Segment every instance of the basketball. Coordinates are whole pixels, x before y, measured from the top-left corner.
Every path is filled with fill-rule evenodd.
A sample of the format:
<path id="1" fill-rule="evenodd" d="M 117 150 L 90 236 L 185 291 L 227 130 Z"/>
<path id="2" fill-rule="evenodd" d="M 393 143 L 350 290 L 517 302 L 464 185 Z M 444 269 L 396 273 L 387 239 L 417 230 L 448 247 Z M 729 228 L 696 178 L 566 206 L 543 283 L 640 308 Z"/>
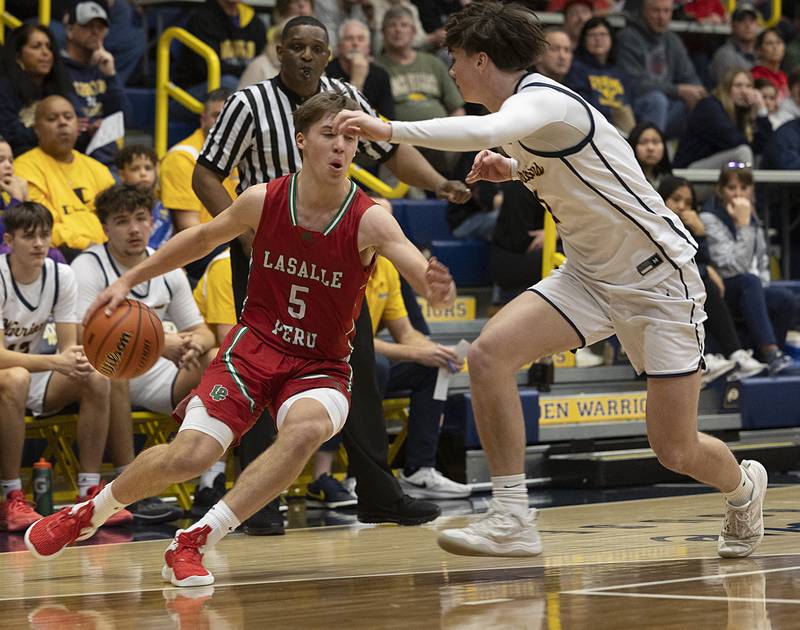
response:
<path id="1" fill-rule="evenodd" d="M 85 326 L 83 338 L 83 346 L 87 359 L 98 372 L 112 379 L 128 379 L 136 377 L 148 371 L 156 362 L 161 354 L 164 344 L 164 335 L 162 323 L 156 313 L 148 306 L 137 300 L 125 299 L 110 316 L 106 316 L 104 308 L 97 309 Z"/>

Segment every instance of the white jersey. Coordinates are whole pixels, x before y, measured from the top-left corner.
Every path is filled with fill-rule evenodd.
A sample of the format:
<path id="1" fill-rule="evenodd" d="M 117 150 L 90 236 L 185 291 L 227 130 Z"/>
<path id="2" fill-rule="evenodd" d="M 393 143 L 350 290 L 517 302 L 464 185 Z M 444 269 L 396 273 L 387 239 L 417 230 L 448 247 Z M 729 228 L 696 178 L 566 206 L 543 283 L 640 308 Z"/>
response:
<path id="1" fill-rule="evenodd" d="M 695 257 L 697 245 L 678 217 L 669 209 L 645 178 L 629 144 L 603 116 L 576 93 L 540 74 L 529 73 L 520 80 L 513 95 L 506 99 L 498 112 L 484 116 L 470 116 L 415 122 L 392 122 L 392 141 L 451 151 L 467 151 L 499 147 L 514 160 L 514 174 L 552 213 L 571 267 L 581 274 L 598 281 L 614 285 L 649 287 L 661 281 L 673 270 L 681 267 Z"/>
<path id="2" fill-rule="evenodd" d="M 4 347 L 9 350 L 34 354 L 39 352 L 46 325 L 51 315 L 56 323 L 75 323 L 79 321 L 76 312 L 77 286 L 73 272 L 68 265 L 57 263 L 49 258 L 45 259 L 40 276 L 31 284 L 21 284 L 16 281 L 9 266 L 9 254 L 5 254 L 0 257 L 0 315 L 3 321 L 4 337 Z"/>
<path id="3" fill-rule="evenodd" d="M 190 284 L 183 269 L 176 269 L 132 288 L 128 295 L 129 298 L 139 300 L 152 308 L 162 321 L 172 321 L 179 332 L 199 324 L 204 321 L 193 298 Z M 82 318 L 97 295 L 104 289 L 119 278 L 128 269 L 118 264 L 109 253 L 107 244 L 91 246 L 73 260 L 71 266 L 77 278 L 78 286 L 77 313 Z M 148 256 L 154 254 L 154 249 L 147 247 Z"/>

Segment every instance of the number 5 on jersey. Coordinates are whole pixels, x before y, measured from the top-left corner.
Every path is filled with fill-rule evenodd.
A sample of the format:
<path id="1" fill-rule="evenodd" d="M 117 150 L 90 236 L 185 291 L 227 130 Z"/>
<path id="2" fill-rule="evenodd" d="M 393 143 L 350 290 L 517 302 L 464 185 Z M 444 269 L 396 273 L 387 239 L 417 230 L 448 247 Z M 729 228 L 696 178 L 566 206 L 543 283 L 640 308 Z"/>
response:
<path id="1" fill-rule="evenodd" d="M 308 287 L 292 284 L 290 292 L 288 312 L 290 316 L 296 319 L 303 319 L 306 312 L 306 304 L 301 295 L 307 293 L 311 290 Z"/>

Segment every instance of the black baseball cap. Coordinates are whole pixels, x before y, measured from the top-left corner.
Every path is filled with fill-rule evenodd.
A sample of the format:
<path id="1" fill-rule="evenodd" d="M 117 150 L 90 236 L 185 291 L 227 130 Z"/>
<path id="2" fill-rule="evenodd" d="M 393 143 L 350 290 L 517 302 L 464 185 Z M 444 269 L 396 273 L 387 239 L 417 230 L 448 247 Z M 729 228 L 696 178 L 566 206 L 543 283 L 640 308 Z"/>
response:
<path id="1" fill-rule="evenodd" d="M 732 14 L 732 21 L 739 21 L 748 15 L 752 16 L 752 17 L 757 19 L 759 14 L 753 4 L 746 2 L 741 4 L 737 4 L 736 8 Z"/>

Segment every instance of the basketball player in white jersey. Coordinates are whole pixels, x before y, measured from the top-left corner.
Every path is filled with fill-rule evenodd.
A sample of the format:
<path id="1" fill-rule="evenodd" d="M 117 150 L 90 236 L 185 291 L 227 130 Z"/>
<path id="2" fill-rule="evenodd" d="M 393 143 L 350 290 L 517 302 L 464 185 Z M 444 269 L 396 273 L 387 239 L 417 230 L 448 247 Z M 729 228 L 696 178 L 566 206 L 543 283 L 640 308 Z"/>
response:
<path id="1" fill-rule="evenodd" d="M 83 496 L 99 491 L 101 462 L 108 428 L 109 381 L 90 366 L 77 340 L 76 285 L 74 274 L 70 268 L 47 257 L 53 223 L 49 210 L 37 203 L 25 202 L 7 210 L 3 218 L 5 226 L 4 240 L 11 252 L 0 256 L 0 314 L 3 324 L 0 352 L 0 472 L 2 476 L 2 502 L 0 506 L 0 531 L 23 531 L 40 517 L 25 499 L 20 478 L 20 469 L 25 436 L 25 419 L 26 408 L 36 417 L 56 413 L 69 404 L 80 402 L 77 438 L 80 464 L 79 485 Z M 55 322 L 59 353 L 48 355 L 39 354 L 46 325 L 51 316 Z"/>
<path id="2" fill-rule="evenodd" d="M 467 182 L 521 180 L 553 214 L 568 260 L 562 267 L 511 302 L 487 324 L 468 354 L 474 414 L 492 475 L 493 499 L 488 513 L 464 529 L 444 530 L 438 543 L 449 552 L 474 555 L 537 555 L 542 549 L 533 512 L 529 512 L 524 476 L 524 426 L 514 373 L 529 360 L 581 347 L 616 334 L 637 372 L 647 375 L 647 430 L 650 443 L 663 466 L 719 489 L 726 495 L 726 513 L 717 551 L 724 557 L 749 556 L 763 538 L 762 507 L 768 476 L 760 462 L 744 461 L 740 467 L 725 443 L 697 431 L 697 408 L 703 352 L 704 289 L 693 260 L 697 246 L 676 215 L 669 211 L 644 177 L 628 144 L 602 115 L 571 90 L 530 70 L 546 45 L 536 16 L 520 4 L 472 3 L 447 21 L 445 43 L 454 59 L 450 72 L 466 101 L 484 104 L 490 114 L 414 122 L 385 122 L 345 110 L 337 116 L 338 132 L 359 133 L 373 140 L 383 140 L 449 151 L 471 151 L 500 146 L 505 155 L 484 149 L 476 157 Z"/>
<path id="3" fill-rule="evenodd" d="M 173 323 L 178 332 L 165 334 L 165 348 L 157 363 L 145 374 L 127 381 L 113 381 L 109 449 L 116 473 L 120 474 L 134 458 L 131 405 L 154 412 L 169 415 L 176 404 L 199 383 L 202 372 L 216 353 L 215 337 L 205 323 L 194 300 L 188 280 L 182 269 L 176 269 L 133 288 L 128 297 L 141 301 L 154 309 L 161 320 Z M 152 254 L 154 250 L 147 246 L 152 229 L 152 198 L 148 192 L 123 185 L 115 185 L 98 195 L 95 201 L 96 212 L 108 238 L 106 244 L 90 246 L 72 262 L 72 267 L 78 282 L 77 315 L 81 319 L 97 295 L 126 271 Z M 138 521 L 154 523 L 172 520 L 181 516 L 181 512 L 152 496 L 130 507 Z M 220 472 L 216 468 L 208 474 Z"/>

